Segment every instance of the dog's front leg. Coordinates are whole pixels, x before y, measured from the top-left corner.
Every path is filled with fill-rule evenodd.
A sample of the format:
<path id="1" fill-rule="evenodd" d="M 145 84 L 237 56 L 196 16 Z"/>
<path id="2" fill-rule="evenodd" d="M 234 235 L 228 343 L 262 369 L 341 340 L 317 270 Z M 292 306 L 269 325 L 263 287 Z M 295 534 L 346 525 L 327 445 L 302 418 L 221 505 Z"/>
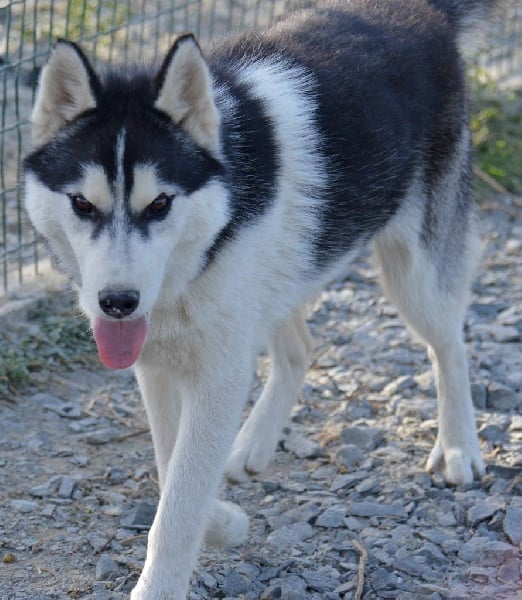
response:
<path id="1" fill-rule="evenodd" d="M 147 414 L 153 440 L 160 492 L 164 489 L 168 466 L 173 452 L 178 430 L 181 412 L 181 394 L 176 375 L 171 368 L 163 367 L 145 362 L 138 362 L 135 369 L 136 375 Z"/>
<path id="2" fill-rule="evenodd" d="M 241 410 L 248 393 L 251 377 L 250 369 L 246 365 L 240 369 L 235 355 L 236 365 L 231 359 L 214 364 L 211 369 L 206 363 L 203 371 L 193 375 L 180 375 L 177 384 L 182 396 L 182 407 L 177 439 L 168 465 L 156 516 L 149 534 L 147 557 L 142 574 L 131 595 L 131 600 L 185 600 L 191 574 L 195 566 L 199 547 L 206 530 L 216 528 L 216 520 L 222 516 L 244 525 L 246 518 L 240 512 L 236 515 L 217 500 L 218 489 L 226 460 L 239 425 Z"/>

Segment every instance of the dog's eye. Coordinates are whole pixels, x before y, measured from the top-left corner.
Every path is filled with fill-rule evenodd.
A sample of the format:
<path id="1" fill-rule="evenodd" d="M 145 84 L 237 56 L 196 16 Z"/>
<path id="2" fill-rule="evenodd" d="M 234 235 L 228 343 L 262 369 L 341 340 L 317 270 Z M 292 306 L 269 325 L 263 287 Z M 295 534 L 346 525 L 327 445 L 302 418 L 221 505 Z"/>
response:
<path id="1" fill-rule="evenodd" d="M 95 208 L 93 204 L 88 201 L 82 194 L 78 193 L 71 193 L 67 194 L 71 202 L 71 205 L 74 211 L 80 216 L 91 216 L 95 212 Z"/>
<path id="2" fill-rule="evenodd" d="M 146 213 L 149 218 L 157 218 L 165 216 L 168 212 L 171 206 L 174 195 L 169 195 L 166 193 L 160 193 L 146 208 Z"/>

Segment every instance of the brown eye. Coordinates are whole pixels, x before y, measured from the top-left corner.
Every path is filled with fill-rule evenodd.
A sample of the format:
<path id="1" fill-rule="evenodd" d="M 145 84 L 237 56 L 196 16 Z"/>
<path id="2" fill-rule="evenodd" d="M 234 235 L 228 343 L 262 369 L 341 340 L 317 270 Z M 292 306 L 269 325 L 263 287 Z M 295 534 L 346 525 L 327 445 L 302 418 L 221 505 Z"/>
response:
<path id="1" fill-rule="evenodd" d="M 82 194 L 78 193 L 70 193 L 72 194 L 67 194 L 71 202 L 71 205 L 76 214 L 80 216 L 91 216 L 95 212 L 95 208 L 93 204 L 88 201 Z"/>
<path id="2" fill-rule="evenodd" d="M 171 206 L 174 195 L 169 195 L 165 193 L 160 193 L 146 208 L 146 215 L 150 218 L 160 218 L 166 216 Z"/>

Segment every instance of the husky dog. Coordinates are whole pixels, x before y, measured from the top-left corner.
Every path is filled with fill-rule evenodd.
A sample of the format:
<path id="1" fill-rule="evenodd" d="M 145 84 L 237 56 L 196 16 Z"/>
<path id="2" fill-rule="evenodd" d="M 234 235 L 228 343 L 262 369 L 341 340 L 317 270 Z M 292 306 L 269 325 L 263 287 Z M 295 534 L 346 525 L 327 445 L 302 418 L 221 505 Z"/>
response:
<path id="1" fill-rule="evenodd" d="M 492 0 L 340 0 L 307 5 L 264 31 L 236 36 L 201 50 L 192 34 L 179 37 L 157 70 L 119 68 L 98 75 L 76 44 L 58 40 L 42 72 L 31 122 L 35 148 L 25 161 L 26 204 L 31 220 L 47 242 L 53 257 L 78 290 L 80 305 L 90 320 L 102 363 L 115 370 L 134 366 L 152 430 L 161 496 L 149 539 L 144 571 L 130 597 L 134 600 L 184 599 L 201 542 L 229 545 L 240 544 L 247 534 L 248 518 L 238 507 L 217 498 L 223 473 L 238 482 L 266 469 L 303 381 L 313 344 L 303 316 L 302 305 L 342 271 L 355 251 L 371 241 L 384 288 L 416 335 L 426 342 L 436 371 L 440 431 L 426 465 L 429 471 L 440 469 L 450 484 L 462 484 L 484 473 L 475 426 L 462 332 L 463 318 L 477 250 L 476 220 L 471 190 L 471 150 L 464 68 L 457 46 L 469 23 L 488 17 Z M 239 423 L 253 377 L 256 354 L 268 345 L 272 368 L 263 392 L 242 428 Z"/>

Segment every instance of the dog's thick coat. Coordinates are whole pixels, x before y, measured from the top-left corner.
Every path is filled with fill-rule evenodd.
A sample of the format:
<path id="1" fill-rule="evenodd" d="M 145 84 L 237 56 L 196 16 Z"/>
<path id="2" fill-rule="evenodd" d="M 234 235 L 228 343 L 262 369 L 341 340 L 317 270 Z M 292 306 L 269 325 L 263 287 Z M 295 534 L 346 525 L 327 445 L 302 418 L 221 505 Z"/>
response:
<path id="1" fill-rule="evenodd" d="M 247 534 L 248 519 L 237 507 L 216 499 L 223 472 L 237 482 L 266 468 L 303 380 L 313 345 L 300 306 L 343 269 L 352 253 L 371 240 L 385 290 L 413 331 L 426 342 L 435 367 L 439 408 L 439 434 L 427 464 L 429 470 L 441 469 L 449 483 L 463 483 L 484 472 L 474 422 L 462 332 L 463 316 L 477 247 L 471 181 L 470 145 L 464 70 L 457 44 L 469 21 L 488 12 L 494 2 L 474 0 L 346 0 L 320 3 L 295 12 L 266 31 L 241 35 L 210 46 L 203 55 L 192 35 L 179 37 L 159 70 L 120 69 L 97 75 L 82 52 L 70 42 L 57 42 L 42 73 L 32 118 L 35 149 L 25 160 L 26 207 L 35 226 L 48 242 L 52 254 L 77 287 L 81 307 L 90 318 L 102 361 L 116 369 L 134 364 L 153 434 L 161 493 L 157 514 L 150 533 L 145 568 L 131 596 L 133 600 L 184 599 L 201 540 L 219 544 L 239 544 Z M 263 393 L 240 431 L 240 417 L 252 380 L 256 355 L 267 344 L 273 365 Z"/>

